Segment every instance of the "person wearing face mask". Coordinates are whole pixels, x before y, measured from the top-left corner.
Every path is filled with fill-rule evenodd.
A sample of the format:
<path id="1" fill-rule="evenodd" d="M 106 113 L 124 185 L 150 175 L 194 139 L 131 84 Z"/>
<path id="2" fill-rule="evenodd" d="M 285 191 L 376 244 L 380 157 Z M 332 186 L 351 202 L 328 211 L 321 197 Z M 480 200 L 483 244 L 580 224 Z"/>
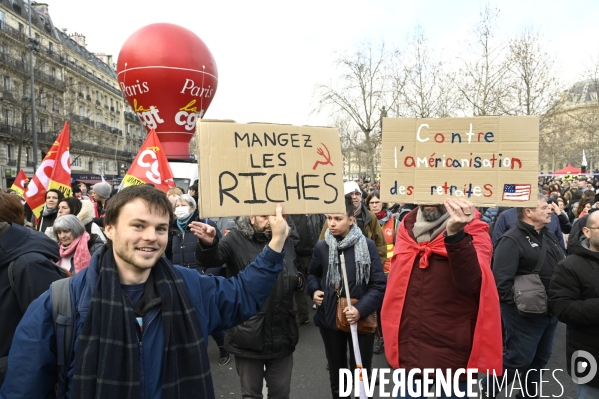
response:
<path id="1" fill-rule="evenodd" d="M 199 215 L 194 198 L 188 194 L 184 194 L 174 197 L 173 203 L 175 219 L 171 227 L 169 234 L 169 241 L 165 255 L 173 264 L 189 268 L 196 269 L 200 274 L 218 276 L 224 276 L 221 266 L 215 267 L 202 267 L 196 262 L 195 255 L 195 250 L 198 239 L 190 230 L 190 223 L 193 221 L 200 221 L 215 228 L 217 237 L 221 238 L 222 234 L 214 222 L 209 219 L 200 220 Z M 219 348 L 219 363 L 222 367 L 230 362 L 230 355 L 224 348 L 225 333 L 220 330 L 214 332 L 212 336 Z"/>
<path id="2" fill-rule="evenodd" d="M 194 221 L 200 221 L 215 228 L 218 238 L 222 237 L 221 233 L 214 222 L 209 219 L 204 219 L 200 220 L 195 200 L 188 194 L 182 194 L 173 201 L 175 219 L 170 229 L 169 242 L 165 255 L 173 264 L 195 269 L 202 274 L 221 275 L 220 271 L 220 267 L 214 268 L 201 268 L 196 261 L 194 254 L 198 240 L 190 231 L 190 223 Z"/>
<path id="3" fill-rule="evenodd" d="M 63 193 L 58 190 L 54 189 L 47 190 L 45 204 L 41 214 L 40 218 L 38 219 L 37 230 L 41 232 L 45 232 L 47 228 L 53 227 L 52 226 L 57 217 L 58 205 L 59 201 L 63 199 L 64 197 Z"/>

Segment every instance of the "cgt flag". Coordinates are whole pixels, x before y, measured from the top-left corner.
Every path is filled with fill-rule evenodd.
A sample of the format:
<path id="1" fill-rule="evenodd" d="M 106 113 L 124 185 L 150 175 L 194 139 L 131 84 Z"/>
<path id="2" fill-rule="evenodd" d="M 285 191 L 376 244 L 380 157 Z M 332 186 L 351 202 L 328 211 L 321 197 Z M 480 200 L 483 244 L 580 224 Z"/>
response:
<path id="1" fill-rule="evenodd" d="M 56 189 L 62 192 L 66 198 L 71 196 L 71 183 L 70 154 L 69 149 L 70 143 L 69 124 L 65 122 L 64 128 L 50 149 L 34 175 L 25 193 L 25 199 L 35 216 L 39 218 L 44 205 L 46 192 L 50 189 Z"/>
<path id="2" fill-rule="evenodd" d="M 121 188 L 125 188 L 129 186 L 146 184 L 148 183 L 152 184 L 157 188 L 165 192 L 170 188 L 174 188 L 175 184 L 173 178 L 173 174 L 161 144 L 154 129 L 152 129 L 148 135 L 135 159 L 123 180 Z"/>
<path id="3" fill-rule="evenodd" d="M 21 169 L 17 175 L 11 187 L 11 189 L 15 191 L 19 197 L 24 198 L 25 184 L 29 182 L 29 179 L 27 178 L 25 173 L 23 169 Z"/>

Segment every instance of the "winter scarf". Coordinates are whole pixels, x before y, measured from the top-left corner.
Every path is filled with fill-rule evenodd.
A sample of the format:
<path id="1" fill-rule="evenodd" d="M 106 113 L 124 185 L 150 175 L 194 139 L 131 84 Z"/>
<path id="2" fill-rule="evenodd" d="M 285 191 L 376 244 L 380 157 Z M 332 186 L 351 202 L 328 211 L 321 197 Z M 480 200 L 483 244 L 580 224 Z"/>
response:
<path id="1" fill-rule="evenodd" d="M 356 284 L 368 283 L 369 277 L 371 260 L 366 239 L 358 226 L 354 222 L 349 232 L 340 242 L 331 234 L 330 229 L 326 229 L 325 240 L 329 248 L 329 265 L 327 273 L 326 282 L 332 286 L 341 287 L 341 278 L 340 274 L 338 250 L 342 250 L 354 246 L 355 259 L 356 263 Z"/>
<path id="2" fill-rule="evenodd" d="M 381 210 L 380 212 L 376 213 L 375 214 L 375 215 L 379 221 L 382 221 L 382 219 L 386 219 L 384 220 L 385 222 L 387 221 L 389 217 L 388 216 L 388 211 L 386 210 Z"/>
<path id="3" fill-rule="evenodd" d="M 433 221 L 428 221 L 424 219 L 423 215 L 421 210 L 419 209 L 416 217 L 416 221 L 413 228 L 413 233 L 418 243 L 422 242 L 431 241 L 433 240 L 445 229 L 446 223 L 450 216 L 448 212 L 447 212 L 442 215 L 437 219 Z"/>
<path id="4" fill-rule="evenodd" d="M 67 247 L 60 245 L 59 249 L 61 258 L 67 257 L 74 253 L 73 257 L 74 269 L 74 274 L 76 274 L 81 270 L 89 266 L 90 261 L 91 257 L 88 247 L 88 243 L 90 239 L 90 235 L 85 231 L 81 236 L 73 240 L 69 246 Z M 60 260 L 56 263 L 60 265 Z"/>
<path id="5" fill-rule="evenodd" d="M 83 326 L 75 356 L 74 384 L 72 396 L 80 398 L 142 398 L 136 319 L 133 307 L 122 291 L 112 249 L 105 247 L 100 254 L 98 280 L 92 296 L 88 314 Z M 152 278 L 154 287 L 147 287 L 144 295 L 152 288 L 156 293 L 150 307 L 160 304 L 164 334 L 164 361 L 162 367 L 162 398 L 204 398 L 213 399 L 214 395 L 206 347 L 197 312 L 191 301 L 189 292 L 178 271 L 164 259 L 160 258 L 152 269 Z"/>
<path id="6" fill-rule="evenodd" d="M 176 219 L 176 223 L 180 231 L 184 234 L 186 229 L 195 213 L 192 213 L 187 219 L 183 220 Z"/>
<path id="7" fill-rule="evenodd" d="M 53 214 L 57 213 L 58 208 L 57 207 L 53 208 L 49 208 L 45 207 L 44 208 L 42 212 L 42 216 L 44 217 Z"/>

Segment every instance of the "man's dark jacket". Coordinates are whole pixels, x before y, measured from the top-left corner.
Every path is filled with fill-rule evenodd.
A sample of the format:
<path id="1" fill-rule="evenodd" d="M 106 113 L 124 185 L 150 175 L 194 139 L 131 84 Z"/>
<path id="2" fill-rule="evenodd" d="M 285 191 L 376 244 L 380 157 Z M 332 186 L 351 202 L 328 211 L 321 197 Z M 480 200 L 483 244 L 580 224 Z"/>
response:
<path id="1" fill-rule="evenodd" d="M 589 352 L 595 359 L 599 360 L 599 252 L 594 252 L 589 249 L 589 241 L 580 230 L 577 239 L 568 249 L 571 255 L 559 262 L 554 271 L 549 290 L 549 304 L 553 312 L 559 320 L 567 325 L 566 342 L 566 362 L 567 372 L 571 375 L 571 361 L 574 351 L 583 350 Z M 599 388 L 599 372 L 588 384 Z"/>
<path id="2" fill-rule="evenodd" d="M 283 268 L 274 286 L 259 313 L 240 325 L 228 331 L 226 335 L 225 348 L 231 353 L 238 356 L 257 359 L 272 359 L 281 358 L 293 353 L 299 338 L 299 333 L 295 318 L 296 312 L 293 306 L 294 293 L 299 288 L 299 275 L 297 271 L 297 260 L 292 241 L 288 238 L 285 243 L 284 248 L 286 252 Z M 220 240 L 216 237 L 216 244 L 209 247 L 198 243 L 195 255 L 199 266 L 205 266 L 216 267 L 226 263 L 227 278 L 236 276 L 245 269 L 270 241 L 270 237 L 264 234 L 255 232 L 247 216 L 236 218 L 237 228 L 232 230 Z"/>
<path id="3" fill-rule="evenodd" d="M 540 257 L 543 239 L 546 241 L 547 250 L 543 265 L 539 273 L 541 280 L 547 291 L 549 286 L 554 269 L 558 262 L 564 259 L 565 252 L 545 226 L 537 233 L 534 227 L 518 219 L 515 226 L 508 230 L 501 238 L 495 247 L 492 267 L 499 294 L 500 301 L 514 305 L 513 294 L 514 276 L 519 275 L 524 275 L 532 273 Z"/>
<path id="4" fill-rule="evenodd" d="M 492 238 L 493 243 L 495 246 L 503 234 L 516 225 L 517 217 L 517 212 L 516 208 L 510 208 L 499 215 L 495 222 Z M 558 216 L 551 212 L 551 222 L 546 227 L 550 233 L 552 233 L 561 247 L 565 249 L 565 245 L 562 230 L 561 232 L 560 222 Z"/>
<path id="5" fill-rule="evenodd" d="M 44 234 L 19 225 L 2 222 L 0 226 L 0 387 L 2 384 L 6 371 L 7 358 L 15 330 L 28 307 L 30 303 L 48 289 L 52 282 L 61 278 L 54 263 L 59 259 L 59 253 L 58 244 Z M 10 263 L 23 256 L 19 261 L 14 263 L 13 271 L 16 293 L 11 288 L 8 277 L 8 268 Z"/>
<path id="6" fill-rule="evenodd" d="M 291 215 L 287 218 L 292 220 L 296 227 L 299 236 L 299 240 L 295 247 L 296 254 L 299 256 L 312 256 L 314 248 L 319 239 L 319 236 L 322 228 L 326 223 L 326 217 L 322 214 L 311 214 L 307 215 L 301 214 L 296 215 Z"/>

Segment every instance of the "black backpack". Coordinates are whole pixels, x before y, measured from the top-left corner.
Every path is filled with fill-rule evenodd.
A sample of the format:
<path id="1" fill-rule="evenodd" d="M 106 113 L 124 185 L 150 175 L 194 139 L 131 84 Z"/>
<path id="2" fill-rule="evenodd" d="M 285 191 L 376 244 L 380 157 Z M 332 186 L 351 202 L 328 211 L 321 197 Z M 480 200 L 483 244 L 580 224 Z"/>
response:
<path id="1" fill-rule="evenodd" d="M 61 267 L 52 263 L 62 278 L 51 283 L 52 307 L 56 338 L 56 348 L 58 372 L 58 383 L 56 389 L 57 399 L 61 399 L 66 398 L 66 377 L 74 343 L 72 334 L 73 326 L 73 306 L 70 291 L 70 273 Z M 16 262 L 25 260 L 22 255 L 9 264 L 8 271 L 8 279 L 13 292 L 17 293 L 14 277 L 14 266 Z"/>

